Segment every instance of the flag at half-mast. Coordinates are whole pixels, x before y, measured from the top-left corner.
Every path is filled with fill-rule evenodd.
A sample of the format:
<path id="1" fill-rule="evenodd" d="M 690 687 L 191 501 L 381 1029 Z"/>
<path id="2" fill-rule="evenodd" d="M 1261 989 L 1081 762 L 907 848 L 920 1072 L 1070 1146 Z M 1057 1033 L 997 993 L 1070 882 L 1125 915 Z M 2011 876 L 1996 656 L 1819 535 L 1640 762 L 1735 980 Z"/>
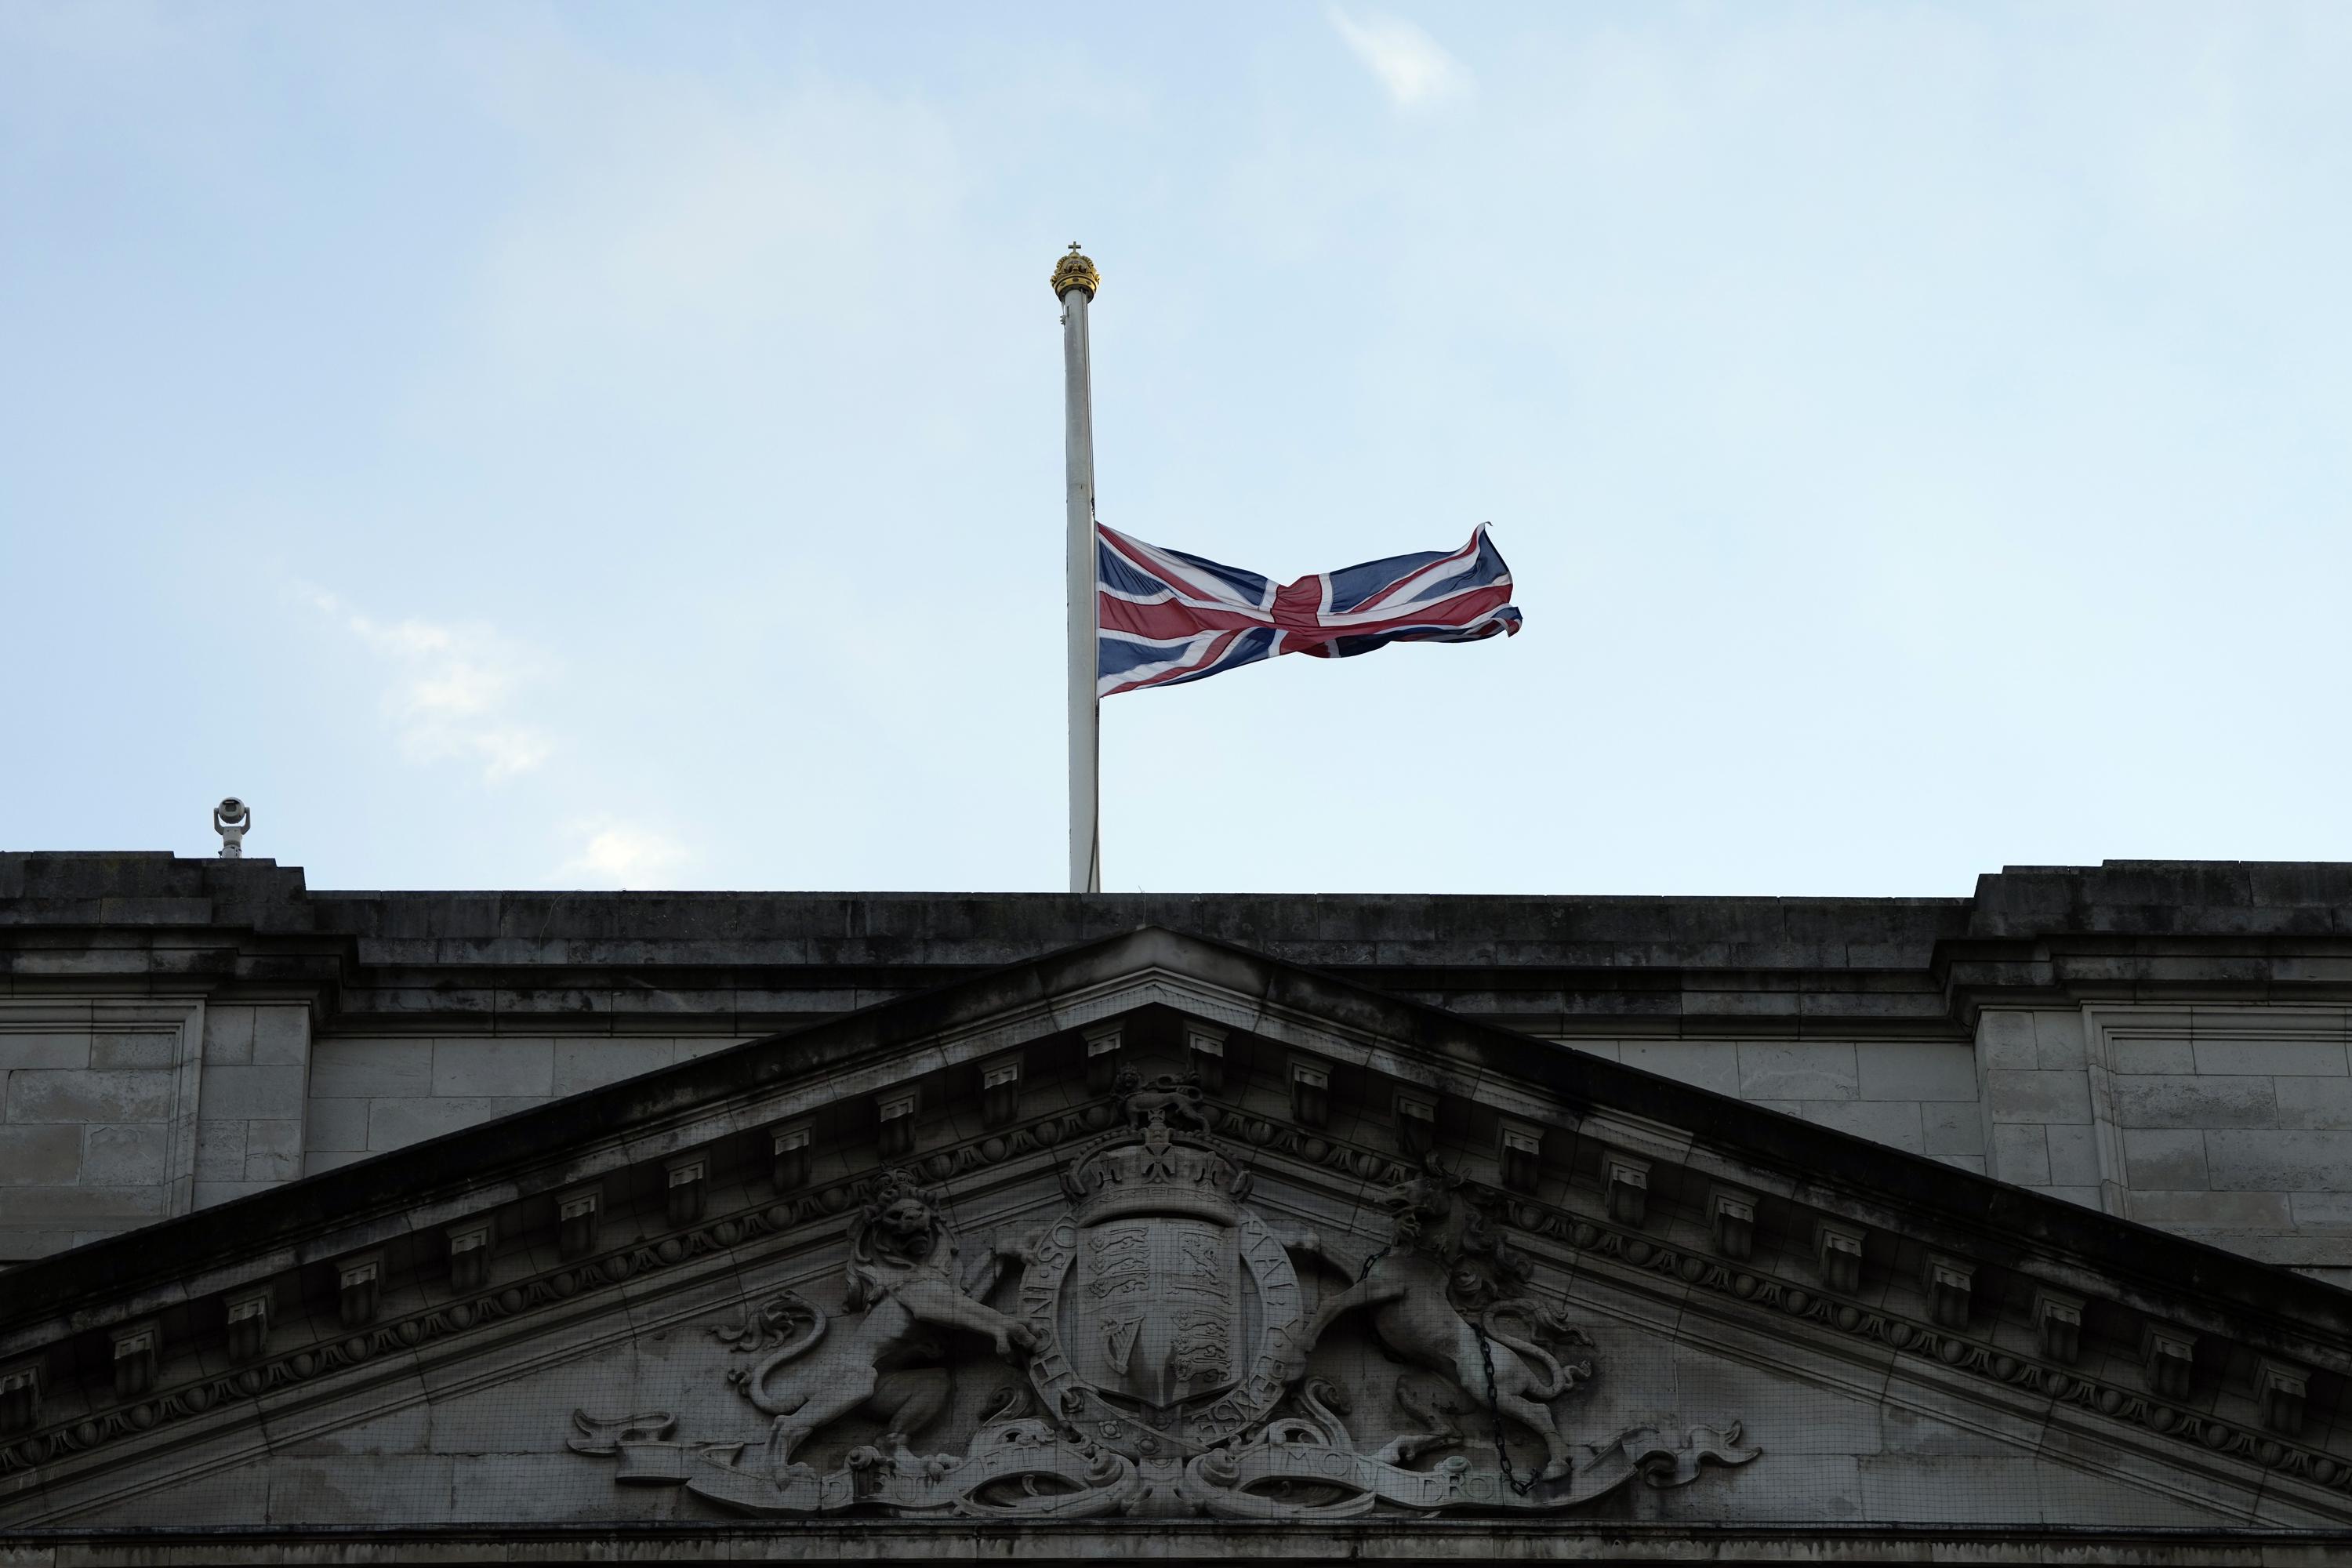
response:
<path id="1" fill-rule="evenodd" d="M 1522 619 L 1510 599 L 1514 580 L 1483 523 L 1459 550 L 1402 555 L 1308 576 L 1278 587 L 1268 578 L 1180 552 L 1154 547 L 1097 523 L 1097 697 L 1199 679 L 1286 653 L 1347 658 L 1399 641 L 1463 642 L 1517 633 Z"/>

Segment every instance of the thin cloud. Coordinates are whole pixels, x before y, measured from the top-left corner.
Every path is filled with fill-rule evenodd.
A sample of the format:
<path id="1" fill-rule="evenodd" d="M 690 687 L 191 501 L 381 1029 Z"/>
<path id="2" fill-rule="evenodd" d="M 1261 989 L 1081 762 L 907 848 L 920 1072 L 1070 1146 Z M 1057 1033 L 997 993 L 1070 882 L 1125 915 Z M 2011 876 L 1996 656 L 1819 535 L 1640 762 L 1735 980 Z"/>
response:
<path id="1" fill-rule="evenodd" d="M 889 268 L 845 265 L 843 258 L 936 249 L 966 184 L 955 135 L 930 103 L 814 79 L 787 93 L 737 96 L 667 70 L 640 71 L 588 58 L 562 38 L 515 39 L 481 58 L 484 105 L 516 131 L 524 154 L 541 162 L 520 201 L 500 217 L 485 247 L 474 312 L 478 351 L 500 399 L 520 388 L 535 398 L 570 395 L 583 366 L 610 376 L 615 364 L 741 352 L 767 333 L 864 330 L 904 312 Z"/>
<path id="2" fill-rule="evenodd" d="M 545 733 L 515 717 L 510 710 L 517 691 L 545 672 L 546 660 L 483 626 L 447 626 L 412 617 L 386 623 L 354 609 L 332 593 L 314 588 L 303 590 L 310 603 L 389 664 L 395 673 L 382 700 L 404 758 L 423 765 L 460 758 L 479 767 L 485 783 L 497 783 L 536 769 L 552 752 L 554 743 Z"/>
<path id="3" fill-rule="evenodd" d="M 561 867 L 562 874 L 623 887 L 656 885 L 667 875 L 691 863 L 695 857 L 686 846 L 658 832 L 605 816 L 575 821 L 568 830 L 579 842 L 579 851 Z"/>
<path id="4" fill-rule="evenodd" d="M 1373 74 L 1397 107 L 1409 110 L 1429 108 L 1466 94 L 1473 79 L 1467 68 L 1422 28 L 1398 17 L 1371 13 L 1360 21 L 1336 5 L 1326 11 L 1330 23 L 1357 58 Z"/>

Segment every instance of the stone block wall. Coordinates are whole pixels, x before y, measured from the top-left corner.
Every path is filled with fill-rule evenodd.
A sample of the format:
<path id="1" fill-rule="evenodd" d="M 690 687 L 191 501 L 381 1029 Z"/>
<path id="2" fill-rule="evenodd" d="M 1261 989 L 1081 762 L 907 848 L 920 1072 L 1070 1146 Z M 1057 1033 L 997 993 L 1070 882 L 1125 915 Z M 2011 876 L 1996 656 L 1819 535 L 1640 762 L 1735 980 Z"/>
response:
<path id="1" fill-rule="evenodd" d="M 313 1173 L 658 1068 L 748 1037 L 732 1032 L 584 1037 L 472 1035 L 452 1032 L 437 1036 L 330 1035 L 317 1045 L 310 1076 L 301 1163 L 304 1173 Z"/>
<path id="2" fill-rule="evenodd" d="M 1986 1171 L 1986 1136 L 1974 1051 L 1964 1040 L 1578 1039 L 1562 1043 L 1642 1068 L 1979 1173 Z"/>
<path id="3" fill-rule="evenodd" d="M 2352 1284 L 2352 1009 L 2266 1005 L 2165 1006 L 2095 1004 L 2074 1009 L 1986 1010 L 1979 1030 L 1994 1175 L 2263 1259 Z"/>
<path id="4" fill-rule="evenodd" d="M 2115 1123 L 2127 1195 L 2126 1215 L 2292 1266 L 2332 1268 L 2352 1279 L 2352 1009 L 2221 1008 L 2091 1008 L 2084 1011 L 2111 1088 L 2105 1108 Z"/>
<path id="5" fill-rule="evenodd" d="M 112 1232 L 188 1211 L 192 1201 L 196 1129 L 194 1094 L 205 1010 L 201 999 L 122 999 L 0 1000 L 0 1262 L 40 1257 Z"/>
<path id="6" fill-rule="evenodd" d="M 2102 1194 L 2102 1164 L 2092 1109 L 2092 1093 L 2082 1017 L 2078 1010 L 1986 1010 L 1979 1020 L 1976 1055 L 1988 1131 L 1989 1175 L 2107 1212 L 2121 1212 L 2120 1189 Z"/>
<path id="7" fill-rule="evenodd" d="M 200 1209 L 299 1177 L 310 1041 L 309 1007 L 298 1005 L 209 1005 L 205 1009 L 201 1075 L 198 1084 L 193 1205 Z"/>

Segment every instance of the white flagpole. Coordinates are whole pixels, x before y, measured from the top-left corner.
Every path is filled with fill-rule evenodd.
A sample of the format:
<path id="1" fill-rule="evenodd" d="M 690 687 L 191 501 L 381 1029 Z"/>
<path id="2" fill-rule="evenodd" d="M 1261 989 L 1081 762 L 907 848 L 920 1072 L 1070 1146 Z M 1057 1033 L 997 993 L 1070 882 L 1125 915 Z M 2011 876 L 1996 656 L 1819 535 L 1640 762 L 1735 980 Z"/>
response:
<path id="1" fill-rule="evenodd" d="M 1087 310 L 1100 282 L 1097 268 L 1074 242 L 1055 268 L 1051 283 L 1063 306 L 1066 391 L 1067 661 L 1069 817 L 1069 883 L 1072 893 L 1100 892 L 1097 670 L 1097 594 Z"/>

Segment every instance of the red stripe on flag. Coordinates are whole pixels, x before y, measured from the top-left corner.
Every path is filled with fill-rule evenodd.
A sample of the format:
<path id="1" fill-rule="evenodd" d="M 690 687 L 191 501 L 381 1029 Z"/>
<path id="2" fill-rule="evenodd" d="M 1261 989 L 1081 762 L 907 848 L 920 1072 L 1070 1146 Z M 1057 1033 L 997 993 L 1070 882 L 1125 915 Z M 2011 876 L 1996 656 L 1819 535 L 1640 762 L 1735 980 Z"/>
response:
<path id="1" fill-rule="evenodd" d="M 1158 641 L 1171 640 L 1211 629 L 1239 630 L 1266 624 L 1265 618 L 1241 612 L 1204 609 L 1171 602 L 1140 604 L 1103 593 L 1098 595 L 1097 617 L 1100 627 Z"/>

